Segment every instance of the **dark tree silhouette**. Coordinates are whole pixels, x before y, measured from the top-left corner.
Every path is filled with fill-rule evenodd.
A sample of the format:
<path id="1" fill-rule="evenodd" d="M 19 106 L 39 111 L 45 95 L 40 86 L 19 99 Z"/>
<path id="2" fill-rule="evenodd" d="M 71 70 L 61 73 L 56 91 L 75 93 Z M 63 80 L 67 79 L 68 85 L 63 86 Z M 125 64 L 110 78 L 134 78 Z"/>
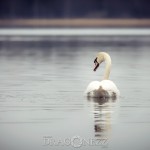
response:
<path id="1" fill-rule="evenodd" d="M 114 1 L 106 0 L 1 0 L 0 5 L 0 18 L 6 18 L 10 19 L 17 18 L 150 18 L 150 11 L 149 7 L 150 5 L 150 1 L 148 0 L 112 0 Z"/>

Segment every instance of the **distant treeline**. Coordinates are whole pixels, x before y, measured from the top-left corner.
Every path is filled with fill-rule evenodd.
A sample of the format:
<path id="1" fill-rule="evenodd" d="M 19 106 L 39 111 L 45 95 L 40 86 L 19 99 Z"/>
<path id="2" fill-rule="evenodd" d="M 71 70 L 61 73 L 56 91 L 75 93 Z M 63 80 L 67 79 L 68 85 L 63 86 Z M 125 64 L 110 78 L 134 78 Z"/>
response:
<path id="1" fill-rule="evenodd" d="M 5 19 L 24 18 L 150 18 L 150 0 L 1 0 L 0 3 L 0 19 Z"/>

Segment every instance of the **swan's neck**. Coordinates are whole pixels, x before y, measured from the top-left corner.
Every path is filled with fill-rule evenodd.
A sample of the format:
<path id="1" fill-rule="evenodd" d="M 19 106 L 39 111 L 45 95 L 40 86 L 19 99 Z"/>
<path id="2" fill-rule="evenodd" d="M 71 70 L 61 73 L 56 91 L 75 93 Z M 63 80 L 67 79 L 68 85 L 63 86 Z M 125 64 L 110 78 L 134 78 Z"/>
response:
<path id="1" fill-rule="evenodd" d="M 104 53 L 104 60 L 106 64 L 104 74 L 104 80 L 108 80 L 109 78 L 111 67 L 111 60 L 110 56 L 106 53 Z"/>

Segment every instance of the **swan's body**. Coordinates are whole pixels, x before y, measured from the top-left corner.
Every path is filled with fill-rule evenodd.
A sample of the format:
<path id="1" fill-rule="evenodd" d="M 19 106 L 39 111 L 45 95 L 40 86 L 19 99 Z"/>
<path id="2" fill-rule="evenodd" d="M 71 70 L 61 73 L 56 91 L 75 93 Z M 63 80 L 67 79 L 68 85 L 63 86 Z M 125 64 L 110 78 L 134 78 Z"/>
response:
<path id="1" fill-rule="evenodd" d="M 92 97 L 108 97 L 106 98 L 111 97 L 118 97 L 119 95 L 119 91 L 116 86 L 112 81 L 108 80 L 102 80 L 101 82 L 97 81 L 92 81 L 88 86 L 86 90 L 86 92 L 87 96 Z"/>
<path id="2" fill-rule="evenodd" d="M 111 66 L 111 60 L 110 56 L 107 53 L 103 52 L 99 52 L 94 62 L 95 63 L 95 67 L 94 70 L 95 72 L 99 65 L 100 64 L 104 61 L 106 62 L 106 65 L 104 75 L 104 80 L 100 81 L 102 82 L 96 81 L 92 81 L 88 86 L 85 92 L 88 97 L 117 97 L 121 94 L 120 93 L 118 89 L 115 84 L 111 80 L 110 82 L 109 77 Z"/>

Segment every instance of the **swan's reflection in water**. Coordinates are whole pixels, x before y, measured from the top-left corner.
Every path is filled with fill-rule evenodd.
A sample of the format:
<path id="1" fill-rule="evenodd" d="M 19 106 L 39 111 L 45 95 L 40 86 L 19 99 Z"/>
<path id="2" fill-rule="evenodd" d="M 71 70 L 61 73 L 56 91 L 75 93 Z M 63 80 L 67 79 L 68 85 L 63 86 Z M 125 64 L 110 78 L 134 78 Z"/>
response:
<path id="1" fill-rule="evenodd" d="M 94 116 L 94 124 L 95 138 L 100 139 L 108 139 L 111 133 L 112 117 L 113 109 L 117 100 L 114 98 L 95 98 L 87 97 L 88 102 L 89 102 L 91 106 L 92 104 L 92 112 Z"/>

